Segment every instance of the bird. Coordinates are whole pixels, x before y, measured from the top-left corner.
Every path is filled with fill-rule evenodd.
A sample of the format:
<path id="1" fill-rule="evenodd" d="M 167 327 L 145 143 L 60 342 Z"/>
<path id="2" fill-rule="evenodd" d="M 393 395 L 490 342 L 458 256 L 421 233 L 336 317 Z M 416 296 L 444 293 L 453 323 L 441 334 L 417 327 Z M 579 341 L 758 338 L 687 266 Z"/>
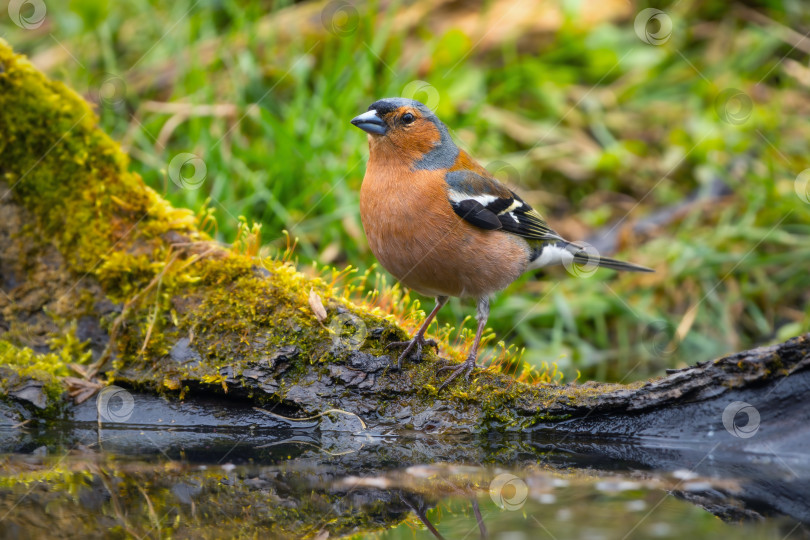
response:
<path id="1" fill-rule="evenodd" d="M 437 347 L 436 341 L 424 338 L 429 325 L 450 297 L 476 300 L 477 331 L 464 363 L 439 368 L 437 374 L 450 369 L 450 374 L 439 387 L 440 391 L 463 373 L 468 381 L 475 368 L 481 339 L 490 313 L 490 297 L 516 280 L 525 272 L 560 264 L 598 266 L 620 271 L 653 272 L 650 268 L 599 256 L 593 250 L 565 239 L 551 228 L 540 214 L 454 142 L 446 126 L 431 109 L 416 100 L 395 97 L 376 100 L 366 111 L 351 120 L 351 124 L 367 133 L 369 156 L 359 195 L 361 221 L 371 251 L 382 266 L 403 285 L 423 295 L 434 297 L 437 302 L 411 340 L 388 343 L 388 348 L 404 348 L 396 361 L 398 370 L 409 355 L 421 360 L 425 346 Z"/>

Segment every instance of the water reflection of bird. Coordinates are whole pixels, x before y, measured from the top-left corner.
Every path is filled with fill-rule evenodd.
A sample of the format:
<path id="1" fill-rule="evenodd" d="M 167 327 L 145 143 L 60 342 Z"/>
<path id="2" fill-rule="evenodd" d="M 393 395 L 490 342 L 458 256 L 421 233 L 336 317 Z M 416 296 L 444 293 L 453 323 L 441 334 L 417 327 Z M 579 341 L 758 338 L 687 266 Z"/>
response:
<path id="1" fill-rule="evenodd" d="M 434 537 L 438 540 L 444 540 L 444 536 L 440 533 L 429 519 L 427 515 L 427 511 L 431 505 L 420 496 L 402 491 L 400 494 L 400 498 L 405 505 L 409 507 L 416 516 Z M 488 538 L 488 532 L 482 516 L 478 502 L 473 493 L 469 498 L 476 520 L 477 525 L 479 529 L 480 538 L 484 539 Z"/>
<path id="2" fill-rule="evenodd" d="M 526 271 L 559 264 L 597 266 L 620 270 L 651 272 L 648 268 L 599 256 L 563 238 L 551 228 L 539 214 L 453 142 L 446 127 L 425 105 L 410 99 L 388 98 L 374 102 L 366 112 L 354 118 L 351 123 L 368 133 L 370 155 L 360 194 L 361 219 L 371 249 L 383 267 L 406 286 L 422 294 L 436 297 L 436 305 L 412 340 L 389 344 L 404 347 L 397 366 L 411 353 L 420 358 L 423 346 L 436 344 L 424 337 L 429 324 L 450 296 L 476 299 L 478 327 L 473 345 L 465 362 L 457 367 L 445 367 L 453 371 L 439 390 L 464 372 L 468 377 L 475 366 L 480 341 L 489 312 L 489 295 L 504 288 Z"/>

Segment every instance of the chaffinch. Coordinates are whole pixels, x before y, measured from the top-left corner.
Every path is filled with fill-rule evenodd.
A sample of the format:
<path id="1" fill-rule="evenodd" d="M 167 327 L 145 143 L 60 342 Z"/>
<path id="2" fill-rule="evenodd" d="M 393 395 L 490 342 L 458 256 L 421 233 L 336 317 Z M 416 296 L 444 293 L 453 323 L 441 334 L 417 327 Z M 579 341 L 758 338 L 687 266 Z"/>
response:
<path id="1" fill-rule="evenodd" d="M 566 263 L 587 264 L 619 270 L 650 272 L 648 268 L 591 254 L 582 247 L 563 238 L 550 227 L 538 213 L 453 142 L 445 125 L 423 103 L 403 98 L 386 98 L 373 103 L 366 112 L 351 120 L 352 124 L 368 133 L 370 155 L 360 194 L 361 220 L 371 249 L 382 266 L 404 285 L 422 294 L 436 297 L 436 305 L 411 340 L 388 345 L 404 347 L 396 366 L 411 353 L 420 358 L 425 345 L 437 346 L 434 340 L 425 340 L 426 329 L 450 296 L 477 299 L 477 331 L 469 355 L 462 365 L 442 368 L 453 370 L 439 390 L 463 373 L 468 378 L 475 366 L 480 341 L 489 313 L 489 295 L 504 288 L 526 271 Z"/>

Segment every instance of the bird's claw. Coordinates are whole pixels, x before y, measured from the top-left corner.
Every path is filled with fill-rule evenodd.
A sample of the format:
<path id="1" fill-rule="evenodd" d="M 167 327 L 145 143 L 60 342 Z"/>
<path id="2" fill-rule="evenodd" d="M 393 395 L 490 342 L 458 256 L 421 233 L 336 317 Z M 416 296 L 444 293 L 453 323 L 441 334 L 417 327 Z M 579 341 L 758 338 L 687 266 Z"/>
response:
<path id="1" fill-rule="evenodd" d="M 423 354 L 423 350 L 424 346 L 433 347 L 438 351 L 438 343 L 433 339 L 426 339 L 420 336 L 417 336 L 412 339 L 405 341 L 391 342 L 386 345 L 386 349 L 390 349 L 400 347 L 406 347 L 397 359 L 397 370 L 400 370 L 403 360 L 413 353 L 417 361 L 421 361 Z"/>
<path id="2" fill-rule="evenodd" d="M 437 393 L 439 392 L 448 385 L 460 375 L 463 373 L 465 374 L 465 379 L 469 382 L 472 372 L 476 366 L 476 361 L 475 357 L 469 357 L 460 365 L 456 366 L 452 365 L 439 368 L 436 372 L 437 375 L 443 371 L 448 370 L 452 370 L 452 372 L 448 378 L 439 386 Z"/>

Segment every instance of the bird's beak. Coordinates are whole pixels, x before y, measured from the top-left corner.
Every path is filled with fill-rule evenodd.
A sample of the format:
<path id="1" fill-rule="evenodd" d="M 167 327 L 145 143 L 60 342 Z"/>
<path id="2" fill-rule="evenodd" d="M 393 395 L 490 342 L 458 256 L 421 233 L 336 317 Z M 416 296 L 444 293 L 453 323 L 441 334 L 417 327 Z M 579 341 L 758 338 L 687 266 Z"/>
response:
<path id="1" fill-rule="evenodd" d="M 371 134 L 381 135 L 385 135 L 387 131 L 387 127 L 383 120 L 378 116 L 376 110 L 370 110 L 352 119 L 351 123 L 357 127 Z"/>

